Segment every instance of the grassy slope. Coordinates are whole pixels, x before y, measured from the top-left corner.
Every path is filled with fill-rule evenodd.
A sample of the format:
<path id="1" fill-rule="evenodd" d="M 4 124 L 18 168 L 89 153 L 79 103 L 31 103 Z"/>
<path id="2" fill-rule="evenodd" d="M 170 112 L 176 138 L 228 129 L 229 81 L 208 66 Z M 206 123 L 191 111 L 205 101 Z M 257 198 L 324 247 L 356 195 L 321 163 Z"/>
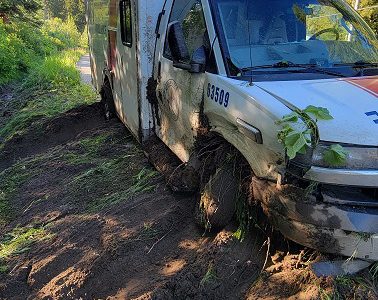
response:
<path id="1" fill-rule="evenodd" d="M 75 67 L 76 63 L 85 51 L 80 48 L 75 50 L 66 50 L 62 52 L 46 58 L 40 65 L 36 66 L 17 89 L 15 100 L 24 104 L 22 108 L 18 111 L 4 127 L 0 128 L 0 135 L 3 139 L 8 140 L 17 134 L 21 134 L 30 127 L 33 123 L 45 118 L 51 118 L 61 113 L 80 105 L 93 103 L 96 99 L 96 95 L 90 86 L 81 83 L 79 73 Z"/>

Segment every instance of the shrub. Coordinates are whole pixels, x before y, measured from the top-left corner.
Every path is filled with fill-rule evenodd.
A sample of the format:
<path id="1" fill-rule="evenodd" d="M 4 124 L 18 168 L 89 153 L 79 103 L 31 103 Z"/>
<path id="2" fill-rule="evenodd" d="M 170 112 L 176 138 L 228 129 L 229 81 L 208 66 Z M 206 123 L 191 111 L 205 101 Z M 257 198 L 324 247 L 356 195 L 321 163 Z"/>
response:
<path id="1" fill-rule="evenodd" d="M 5 84 L 20 77 L 23 73 L 36 72 L 49 81 L 51 81 L 51 76 L 55 76 L 56 81 L 61 81 L 65 78 L 72 78 L 72 74 L 68 74 L 69 70 L 64 68 L 64 61 L 59 60 L 54 55 L 59 51 L 80 46 L 84 37 L 79 33 L 75 24 L 71 17 L 65 22 L 58 18 L 54 18 L 45 22 L 41 28 L 34 27 L 22 22 L 5 24 L 0 20 L 0 87 Z M 53 56 L 43 62 L 45 68 L 41 68 L 40 64 L 42 60 L 49 56 Z M 41 70 L 51 73 L 42 75 Z M 58 66 L 54 66 L 55 63 L 61 64 Z M 59 78 L 57 69 L 61 74 Z M 41 81 L 46 83 L 46 80 Z"/>
<path id="2" fill-rule="evenodd" d="M 84 54 L 83 51 L 75 50 L 67 50 L 45 58 L 39 65 L 34 67 L 30 74 L 26 78 L 22 85 L 22 89 L 36 90 L 49 89 L 67 85 L 72 86 L 76 85 L 80 83 L 80 75 L 75 66 L 76 62 L 79 60 L 80 56 Z"/>
<path id="3" fill-rule="evenodd" d="M 48 36 L 52 38 L 57 47 L 61 50 L 69 48 L 74 48 L 79 46 L 80 42 L 81 35 L 78 30 L 73 19 L 70 16 L 65 22 L 58 18 L 54 18 L 46 21 L 42 27 L 42 32 Z"/>

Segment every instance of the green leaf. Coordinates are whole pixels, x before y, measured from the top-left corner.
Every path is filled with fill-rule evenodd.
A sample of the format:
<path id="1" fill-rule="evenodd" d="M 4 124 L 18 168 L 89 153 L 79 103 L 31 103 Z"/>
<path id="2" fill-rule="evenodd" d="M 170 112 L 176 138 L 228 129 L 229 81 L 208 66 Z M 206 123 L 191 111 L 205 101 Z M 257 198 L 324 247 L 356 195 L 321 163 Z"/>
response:
<path id="1" fill-rule="evenodd" d="M 325 108 L 321 107 L 316 107 L 312 105 L 310 105 L 304 110 L 303 111 L 303 112 L 313 116 L 318 120 L 332 120 L 333 118 L 330 114 L 329 110 Z"/>
<path id="2" fill-rule="evenodd" d="M 285 146 L 287 150 L 287 154 L 290 159 L 292 159 L 296 157 L 297 153 L 305 153 L 307 149 L 311 144 L 309 140 L 304 133 L 305 132 L 296 132 L 294 131 L 287 135 L 286 139 L 285 140 Z"/>
<path id="3" fill-rule="evenodd" d="M 347 156 L 348 152 L 340 145 L 339 144 L 335 144 L 333 145 L 332 145 L 324 152 L 323 159 L 329 166 L 345 166 L 346 164 Z"/>
<path id="4" fill-rule="evenodd" d="M 283 144 L 284 144 L 285 138 L 286 140 L 287 135 L 294 131 L 294 129 L 288 124 L 286 124 L 278 133 L 277 138 L 278 136 L 278 141 Z"/>
<path id="5" fill-rule="evenodd" d="M 295 112 L 293 112 L 289 114 L 282 117 L 282 119 L 277 121 L 276 124 L 291 123 L 297 123 L 299 119 L 299 117 L 297 113 Z"/>

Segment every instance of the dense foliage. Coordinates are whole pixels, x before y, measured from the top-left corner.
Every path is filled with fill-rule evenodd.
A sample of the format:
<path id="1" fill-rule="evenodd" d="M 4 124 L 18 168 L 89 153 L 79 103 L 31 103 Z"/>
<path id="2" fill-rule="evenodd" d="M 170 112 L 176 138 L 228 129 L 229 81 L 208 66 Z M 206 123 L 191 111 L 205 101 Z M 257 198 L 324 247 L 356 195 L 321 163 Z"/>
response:
<path id="1" fill-rule="evenodd" d="M 38 24 L 40 20 L 39 13 L 42 7 L 40 0 L 0 0 L 0 16 L 5 20 L 15 20 L 27 22 L 31 24 Z"/>
<path id="2" fill-rule="evenodd" d="M 378 0 L 361 0 L 358 6 L 359 12 L 361 15 L 369 24 L 378 35 L 378 7 L 376 7 L 378 4 Z M 354 6 L 356 0 L 346 0 L 353 6 Z"/>
<path id="3" fill-rule="evenodd" d="M 86 19 L 85 21 L 85 0 L 57 0 L 51 1 L 45 0 L 45 11 L 46 17 L 51 18 L 57 17 L 63 20 L 68 20 L 66 19 L 72 18 L 74 21 L 80 32 L 84 31 Z"/>
<path id="4" fill-rule="evenodd" d="M 0 20 L 0 86 L 9 82 L 28 72 L 35 65 L 39 64 L 41 60 L 64 49 L 73 48 L 80 46 L 81 40 L 81 36 L 72 18 L 70 18 L 65 22 L 60 19 L 55 18 L 45 21 L 41 27 L 33 27 L 23 21 L 6 23 Z"/>

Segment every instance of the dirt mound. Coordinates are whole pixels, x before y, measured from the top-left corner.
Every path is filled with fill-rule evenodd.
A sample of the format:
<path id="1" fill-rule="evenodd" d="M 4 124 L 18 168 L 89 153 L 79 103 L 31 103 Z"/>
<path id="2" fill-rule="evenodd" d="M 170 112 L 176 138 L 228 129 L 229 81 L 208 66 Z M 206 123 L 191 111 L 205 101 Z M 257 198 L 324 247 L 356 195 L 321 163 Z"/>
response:
<path id="1" fill-rule="evenodd" d="M 104 119 L 103 117 L 100 103 L 96 103 L 89 106 L 83 106 L 73 109 L 62 115 L 51 120 L 39 122 L 31 126 L 31 128 L 25 133 L 21 135 L 17 135 L 13 137 L 8 141 L 5 144 L 0 157 L 0 172 L 13 164 L 17 160 L 43 152 L 57 145 L 66 143 L 80 134 L 85 134 L 85 131 L 93 130 L 104 125 Z"/>

